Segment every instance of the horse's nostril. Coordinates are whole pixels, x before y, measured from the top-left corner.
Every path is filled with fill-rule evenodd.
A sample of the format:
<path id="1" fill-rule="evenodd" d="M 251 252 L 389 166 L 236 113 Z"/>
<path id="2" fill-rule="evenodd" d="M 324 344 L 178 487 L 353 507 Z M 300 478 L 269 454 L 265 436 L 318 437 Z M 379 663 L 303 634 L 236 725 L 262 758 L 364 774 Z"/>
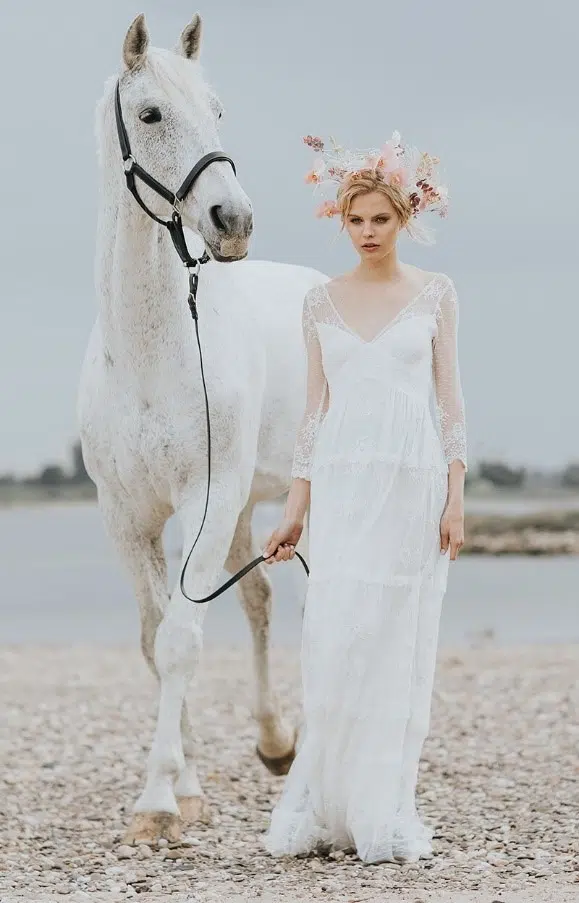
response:
<path id="1" fill-rule="evenodd" d="M 226 236 L 248 237 L 251 233 L 253 228 L 253 219 L 251 210 L 247 211 L 240 211 L 233 205 L 215 205 L 210 208 L 209 214 L 213 225 L 217 231 Z"/>
<path id="2" fill-rule="evenodd" d="M 210 217 L 216 229 L 221 232 L 227 232 L 228 228 L 227 222 L 221 205 L 215 205 L 210 210 Z"/>

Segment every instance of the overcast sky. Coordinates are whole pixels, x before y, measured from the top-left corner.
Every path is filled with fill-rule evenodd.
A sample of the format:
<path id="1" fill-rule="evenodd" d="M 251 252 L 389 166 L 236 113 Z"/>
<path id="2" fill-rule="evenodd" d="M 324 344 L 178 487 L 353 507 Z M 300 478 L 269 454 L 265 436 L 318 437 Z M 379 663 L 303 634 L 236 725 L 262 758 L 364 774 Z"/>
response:
<path id="1" fill-rule="evenodd" d="M 96 163 L 93 130 L 94 108 L 106 78 L 118 69 L 124 33 L 135 14 L 145 10 L 155 46 L 172 46 L 195 10 L 204 17 L 203 63 L 226 108 L 222 137 L 256 210 L 252 257 L 307 264 L 334 275 L 355 263 L 346 238 L 335 239 L 336 223 L 314 219 L 311 191 L 302 181 L 312 157 L 300 141 L 303 134 L 335 135 L 346 145 L 376 145 L 398 128 L 405 139 L 441 156 L 452 194 L 451 217 L 438 225 L 438 243 L 432 248 L 404 245 L 403 260 L 451 274 L 461 299 L 460 355 L 472 459 L 497 455 L 516 463 L 557 466 L 579 456 L 579 416 L 576 398 L 579 379 L 578 214 L 579 201 L 576 45 L 579 17 L 575 0 L 560 0 L 532 5 L 520 0 L 347 3 L 343 0 L 214 0 L 210 2 L 102 0 L 92 5 L 66 0 L 4 0 L 0 11 L 2 102 L 0 157 L 0 270 L 2 279 L 0 345 L 0 471 L 30 472 L 48 460 L 64 461 L 76 436 L 75 401 L 79 369 L 94 315 L 93 264 L 96 211 Z"/>

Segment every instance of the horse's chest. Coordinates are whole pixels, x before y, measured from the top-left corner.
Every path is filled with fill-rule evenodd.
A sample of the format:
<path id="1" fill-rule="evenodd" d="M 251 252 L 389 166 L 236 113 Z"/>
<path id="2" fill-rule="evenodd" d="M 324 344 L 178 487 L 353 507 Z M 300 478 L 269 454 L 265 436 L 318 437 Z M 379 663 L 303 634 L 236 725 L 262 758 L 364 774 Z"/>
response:
<path id="1" fill-rule="evenodd" d="M 205 478 L 207 465 L 208 438 L 204 395 L 197 349 L 192 352 L 173 356 L 169 352 L 152 367 L 145 356 L 131 360 L 130 365 L 121 367 L 117 360 L 107 367 L 104 362 L 98 373 L 99 379 L 93 379 L 85 393 L 91 403 L 85 403 L 83 437 L 93 475 L 112 485 L 119 484 L 132 494 L 152 491 L 156 496 L 173 498 L 183 486 Z M 221 471 L 245 473 L 245 461 L 254 460 L 262 402 L 265 368 L 263 350 L 247 343 L 224 345 L 224 334 L 217 344 L 207 328 L 203 337 L 204 366 L 210 413 L 212 468 L 214 473 Z"/>

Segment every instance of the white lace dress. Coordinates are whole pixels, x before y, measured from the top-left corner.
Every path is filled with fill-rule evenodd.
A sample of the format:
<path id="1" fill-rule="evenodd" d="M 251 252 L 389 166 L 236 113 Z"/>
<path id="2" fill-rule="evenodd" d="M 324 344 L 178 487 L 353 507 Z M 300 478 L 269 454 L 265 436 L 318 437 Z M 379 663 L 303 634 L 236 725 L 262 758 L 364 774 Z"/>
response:
<path id="1" fill-rule="evenodd" d="M 449 556 L 441 553 L 439 527 L 447 496 L 448 462 L 460 458 L 466 467 L 465 419 L 457 356 L 458 303 L 453 283 L 446 275 L 438 274 L 371 340 L 364 339 L 345 324 L 324 285 L 316 286 L 304 297 L 303 326 L 308 355 L 308 389 L 306 410 L 295 447 L 293 476 L 311 480 L 310 523 L 310 572 L 303 624 L 302 652 L 303 724 L 297 752 L 265 837 L 265 848 L 274 855 L 306 853 L 320 847 L 355 849 L 362 860 L 372 862 L 430 855 L 432 831 L 422 823 L 414 803 L 420 754 L 428 731 L 441 606 L 447 580 Z"/>

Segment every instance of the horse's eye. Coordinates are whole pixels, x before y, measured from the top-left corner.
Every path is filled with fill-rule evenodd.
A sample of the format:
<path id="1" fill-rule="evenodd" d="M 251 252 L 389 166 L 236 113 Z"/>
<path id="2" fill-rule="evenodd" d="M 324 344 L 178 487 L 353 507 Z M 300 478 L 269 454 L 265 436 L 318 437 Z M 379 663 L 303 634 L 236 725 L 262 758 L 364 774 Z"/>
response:
<path id="1" fill-rule="evenodd" d="M 151 108 L 148 108 L 142 111 L 139 116 L 140 119 L 147 124 L 152 124 L 161 121 L 162 117 L 161 113 L 159 109 L 155 107 Z"/>

